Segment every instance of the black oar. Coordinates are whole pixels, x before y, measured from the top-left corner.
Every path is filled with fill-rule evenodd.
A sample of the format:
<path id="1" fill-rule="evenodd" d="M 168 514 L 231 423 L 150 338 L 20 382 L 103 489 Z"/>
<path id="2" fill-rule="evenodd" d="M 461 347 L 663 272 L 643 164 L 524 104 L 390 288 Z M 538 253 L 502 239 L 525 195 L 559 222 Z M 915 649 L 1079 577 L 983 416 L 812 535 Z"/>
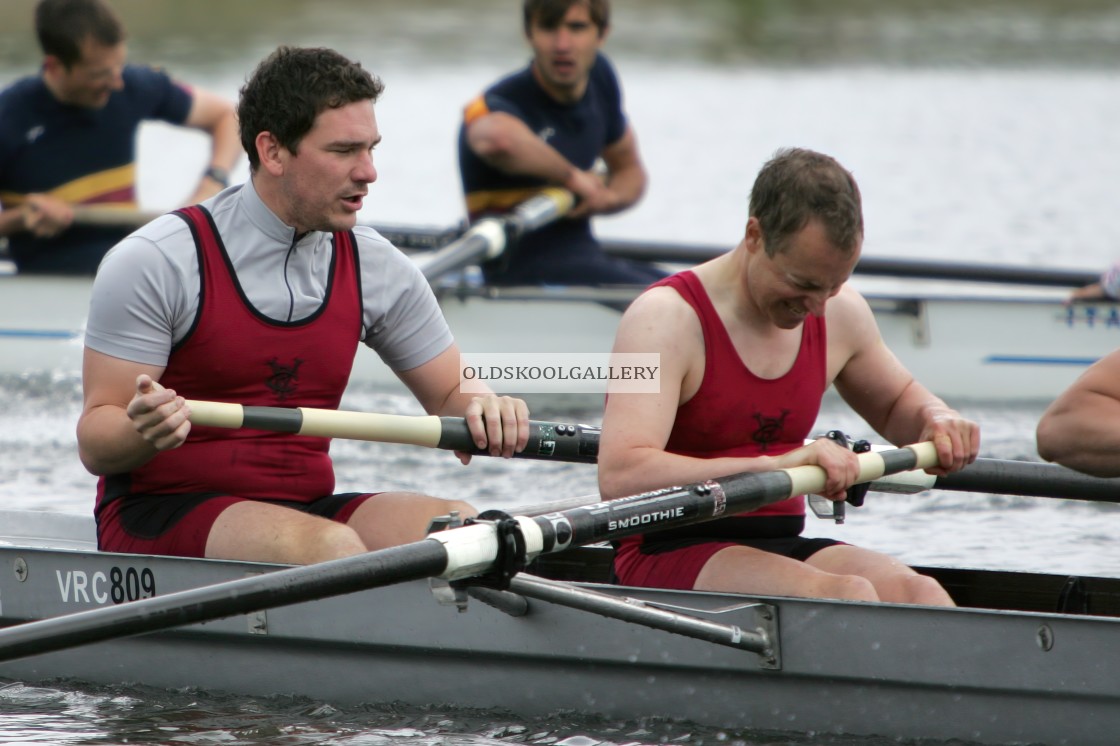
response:
<path id="1" fill-rule="evenodd" d="M 433 253 L 416 258 L 416 262 L 425 276 L 430 282 L 447 273 L 480 261 L 495 259 L 505 251 L 508 243 L 526 232 L 534 230 L 556 220 L 566 214 L 574 204 L 574 196 L 568 191 L 557 188 L 548 188 L 520 204 L 507 214 L 497 217 L 484 218 L 473 225 L 459 238 Z"/>
<path id="2" fill-rule="evenodd" d="M 453 580 L 476 576 L 509 565 L 510 519 L 443 530 L 419 542 L 314 565 L 293 567 L 215 585 L 0 629 L 0 661 L 60 650 L 88 643 L 139 634 L 429 577 Z M 617 539 L 655 529 L 676 527 L 750 510 L 793 496 L 823 490 L 826 473 L 817 466 L 803 466 L 779 471 L 741 474 L 533 517 L 522 516 L 515 521 L 522 536 L 511 544 L 524 547 L 524 557 L 511 559 L 529 561 L 542 554 L 601 541 Z M 936 465 L 938 456 L 932 442 L 899 449 L 860 454 L 860 481 L 869 481 L 885 474 Z"/>
<path id="3" fill-rule="evenodd" d="M 246 428 L 314 436 L 416 445 L 479 454 L 488 453 L 475 445 L 465 419 L 453 417 L 394 415 L 310 408 L 261 407 L 208 401 L 188 400 L 193 424 L 233 429 Z M 599 443 L 599 429 L 591 426 L 531 420 L 529 441 L 525 449 L 514 456 L 520 458 L 588 463 L 596 463 Z"/>
<path id="4" fill-rule="evenodd" d="M 937 477 L 920 472 L 898 475 L 874 482 L 872 489 L 885 492 L 912 493 L 933 489 L 996 494 L 1120 503 L 1120 478 L 1103 478 L 1087 475 L 1056 464 L 1049 463 L 980 458 L 959 472 Z"/>
<path id="5" fill-rule="evenodd" d="M 1097 281 L 1100 274 L 1078 269 L 1048 268 L 1025 266 L 879 257 L 863 255 L 853 271 L 856 276 L 885 276 L 918 279 L 951 280 L 1057 287 L 1077 287 Z M 697 264 L 728 252 L 728 247 L 634 241 L 605 241 L 602 246 L 608 254 L 639 261 L 690 264 Z"/>

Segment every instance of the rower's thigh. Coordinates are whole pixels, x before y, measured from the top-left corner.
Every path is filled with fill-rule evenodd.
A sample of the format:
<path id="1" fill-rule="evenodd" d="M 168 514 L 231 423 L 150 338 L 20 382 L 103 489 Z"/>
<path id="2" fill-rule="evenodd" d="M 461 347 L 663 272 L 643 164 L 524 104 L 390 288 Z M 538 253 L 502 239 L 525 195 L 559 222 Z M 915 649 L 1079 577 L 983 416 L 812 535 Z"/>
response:
<path id="1" fill-rule="evenodd" d="M 887 602 L 950 606 L 955 605 L 949 595 L 936 580 L 918 573 L 903 562 L 891 556 L 865 548 L 842 544 L 825 548 L 815 553 L 807 559 L 806 563 L 830 573 L 858 575 L 870 580 L 881 600 Z"/>
<path id="2" fill-rule="evenodd" d="M 347 521 L 347 525 L 354 529 L 368 549 L 373 550 L 420 540 L 425 537 L 431 520 L 436 517 L 448 515 L 457 510 L 461 518 L 473 517 L 478 513 L 469 503 L 456 500 L 448 500 L 411 492 L 385 492 L 373 495 L 364 501 Z"/>
<path id="3" fill-rule="evenodd" d="M 747 546 L 735 546 L 722 549 L 710 558 L 698 576 L 694 588 L 698 590 L 720 591 L 753 594 L 874 601 L 878 599 L 869 581 L 852 575 L 832 573 L 798 560 Z"/>
<path id="4" fill-rule="evenodd" d="M 210 558 L 301 564 L 307 564 L 354 555 L 366 550 L 356 532 L 344 524 L 287 507 L 261 501 L 245 500 L 233 504 L 224 510 L 213 523 L 206 544 L 206 556 Z"/>

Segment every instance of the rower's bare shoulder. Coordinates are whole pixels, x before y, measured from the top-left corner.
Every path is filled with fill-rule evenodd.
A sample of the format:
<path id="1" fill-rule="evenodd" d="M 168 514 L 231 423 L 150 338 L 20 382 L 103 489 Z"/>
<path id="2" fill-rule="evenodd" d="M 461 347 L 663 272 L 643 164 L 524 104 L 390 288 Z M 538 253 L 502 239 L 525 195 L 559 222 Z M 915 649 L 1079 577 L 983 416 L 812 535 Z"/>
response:
<path id="1" fill-rule="evenodd" d="M 692 320 L 698 324 L 698 320 L 693 309 L 676 290 L 667 286 L 659 286 L 645 291 L 632 302 L 623 317 L 623 321 L 629 318 L 651 318 L 665 323 L 682 322 Z"/>
<path id="2" fill-rule="evenodd" d="M 649 289 L 634 300 L 623 315 L 618 328 L 618 339 L 636 338 L 644 340 L 672 340 L 684 335 L 694 336 L 700 332 L 699 320 L 691 306 L 672 288 L 663 286 Z"/>
<path id="3" fill-rule="evenodd" d="M 845 284 L 834 298 L 830 299 L 826 307 L 826 316 L 831 334 L 833 330 L 846 330 L 855 333 L 865 333 L 875 327 L 874 315 L 866 299 L 854 288 L 849 284 Z"/>

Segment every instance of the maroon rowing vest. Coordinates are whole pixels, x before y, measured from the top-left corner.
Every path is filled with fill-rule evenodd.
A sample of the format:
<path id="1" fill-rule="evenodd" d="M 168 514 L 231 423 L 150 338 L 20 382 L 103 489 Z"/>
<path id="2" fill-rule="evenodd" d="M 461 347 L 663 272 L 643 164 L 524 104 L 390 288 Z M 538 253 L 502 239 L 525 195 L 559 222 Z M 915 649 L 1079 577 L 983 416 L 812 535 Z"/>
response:
<path id="1" fill-rule="evenodd" d="M 252 308 L 234 274 L 231 263 L 209 213 L 199 206 L 177 211 L 194 234 L 200 270 L 199 310 L 192 330 L 172 349 L 161 384 L 188 399 L 228 402 L 259 406 L 337 408 L 349 377 L 361 331 L 362 307 L 356 246 L 351 232 L 335 232 L 329 280 L 323 304 L 312 316 L 296 322 L 271 321 Z M 327 439 L 253 430 L 233 430 L 193 425 L 183 446 L 157 454 L 151 461 L 130 473 L 101 478 L 98 489 L 98 505 L 126 494 L 165 494 L 211 492 L 254 498 L 307 502 L 334 492 L 334 475 Z"/>
<path id="2" fill-rule="evenodd" d="M 692 271 L 685 271 L 657 283 L 674 288 L 694 309 L 701 323 L 705 349 L 705 372 L 700 388 L 690 400 L 679 408 L 666 448 L 670 452 L 698 458 L 776 456 L 802 446 L 814 427 L 826 387 L 827 373 L 826 328 L 824 318 L 808 315 L 804 323 L 800 350 L 792 369 L 777 379 L 765 379 L 754 375 L 743 362 L 699 278 Z M 749 516 L 805 515 L 804 496 L 798 496 L 752 511 Z"/>

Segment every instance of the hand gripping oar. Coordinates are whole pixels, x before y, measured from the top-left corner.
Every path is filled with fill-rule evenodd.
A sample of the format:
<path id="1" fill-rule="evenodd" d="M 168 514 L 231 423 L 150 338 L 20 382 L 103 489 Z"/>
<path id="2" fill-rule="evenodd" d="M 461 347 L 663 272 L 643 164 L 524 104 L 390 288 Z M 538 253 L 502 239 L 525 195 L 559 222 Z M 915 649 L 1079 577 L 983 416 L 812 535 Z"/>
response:
<path id="1" fill-rule="evenodd" d="M 548 188 L 518 205 L 509 213 L 500 217 L 485 218 L 477 222 L 459 238 L 436 252 L 417 258 L 417 264 L 429 282 L 440 276 L 473 263 L 498 258 L 508 245 L 525 233 L 554 221 L 566 214 L 574 204 L 574 196 L 566 190 L 558 188 Z"/>
<path id="2" fill-rule="evenodd" d="M 465 419 L 452 417 L 395 415 L 308 408 L 253 407 L 230 403 L 186 400 L 191 412 L 190 419 L 193 424 L 233 429 L 246 428 L 314 436 L 407 444 L 486 455 L 487 451 L 476 446 Z M 522 458 L 587 463 L 595 463 L 598 457 L 599 428 L 582 425 L 537 421 L 531 421 L 527 447 L 514 457 Z"/>
<path id="3" fill-rule="evenodd" d="M 23 624 L 0 630 L 0 662 L 89 643 L 139 634 L 430 577 L 457 580 L 488 573 L 510 560 L 507 553 L 511 543 L 520 548 L 522 556 L 514 558 L 521 566 L 540 555 L 600 541 L 613 540 L 655 529 L 686 525 L 754 509 L 796 495 L 823 490 L 826 472 L 818 466 L 802 466 L 770 472 L 745 473 L 537 516 L 478 522 L 433 533 L 426 539 L 401 546 L 307 566 L 297 566 L 214 585 Z M 939 462 L 933 443 L 926 442 L 898 449 L 860 454 L 860 481 L 868 481 L 890 473 L 933 466 Z M 517 540 L 510 542 L 511 523 Z"/>

